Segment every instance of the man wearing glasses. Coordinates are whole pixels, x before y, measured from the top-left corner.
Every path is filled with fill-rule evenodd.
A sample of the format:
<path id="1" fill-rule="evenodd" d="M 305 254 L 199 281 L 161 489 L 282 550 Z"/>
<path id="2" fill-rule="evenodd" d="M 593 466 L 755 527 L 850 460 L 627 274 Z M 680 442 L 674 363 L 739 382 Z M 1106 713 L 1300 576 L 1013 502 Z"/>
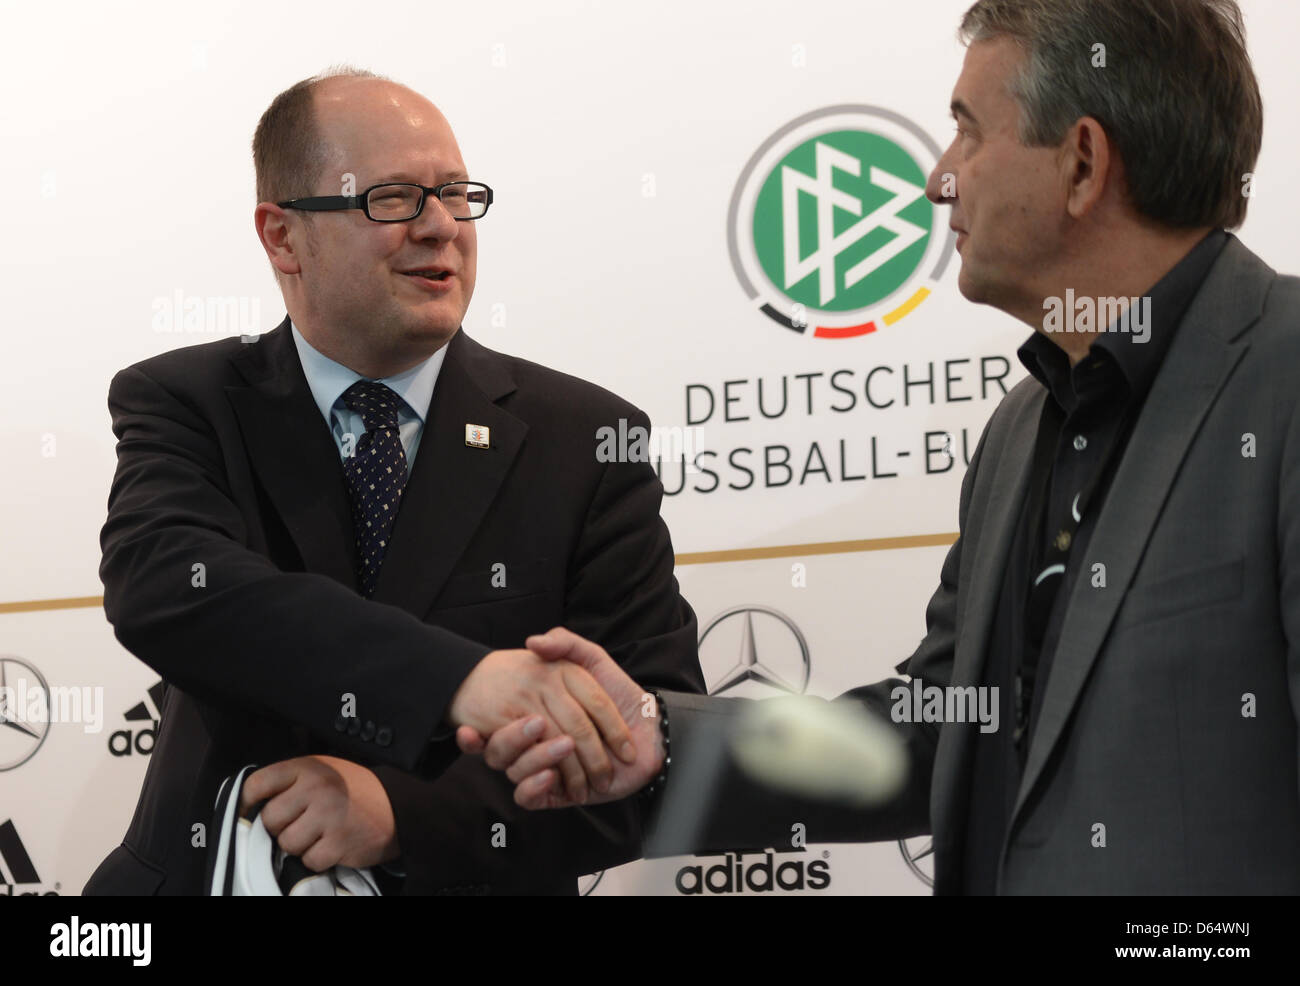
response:
<path id="1" fill-rule="evenodd" d="M 263 765 L 245 784 L 245 805 L 265 801 L 261 816 L 281 846 L 311 867 L 380 866 L 399 880 L 386 888 L 407 893 L 575 892 L 577 876 L 640 856 L 640 814 L 633 803 L 530 817 L 513 804 L 510 782 L 457 751 L 451 733 L 460 725 L 486 733 L 526 715 L 538 737 L 569 735 L 566 777 L 579 804 L 607 784 L 615 758 L 641 758 L 621 715 L 589 675 L 574 665 L 545 663 L 523 648 L 526 636 L 563 624 L 600 643 L 646 686 L 702 692 L 694 614 L 677 590 L 669 533 L 657 514 L 663 489 L 648 462 L 598 462 L 595 435 L 606 425 L 650 426 L 643 412 L 592 384 L 483 348 L 459 330 L 476 282 L 476 223 L 494 202 L 492 189 L 470 177 L 448 123 L 423 96 L 369 73 L 346 70 L 303 81 L 275 98 L 253 138 L 258 192 L 255 224 L 289 314 L 278 328 L 249 342 L 232 339 L 163 354 L 117 373 L 108 393 L 119 457 L 102 539 L 106 613 L 123 645 L 161 674 L 167 684 L 158 739 L 131 828 L 87 884 L 86 894 L 192 894 L 201 892 L 212 808 L 221 780 L 248 764 Z"/>

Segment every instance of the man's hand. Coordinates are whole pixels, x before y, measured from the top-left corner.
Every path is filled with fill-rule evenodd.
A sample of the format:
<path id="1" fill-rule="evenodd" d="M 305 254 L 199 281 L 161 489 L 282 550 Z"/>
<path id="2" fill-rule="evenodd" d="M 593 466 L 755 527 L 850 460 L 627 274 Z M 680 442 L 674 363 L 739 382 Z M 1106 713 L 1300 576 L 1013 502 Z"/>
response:
<path id="1" fill-rule="evenodd" d="M 546 766 L 558 765 L 569 803 L 584 804 L 589 796 L 588 784 L 598 794 L 607 794 L 615 771 L 606 750 L 612 750 L 623 763 L 636 763 L 639 752 L 620 710 L 592 676 L 575 663 L 545 659 L 529 650 L 505 650 L 488 653 L 468 675 L 452 699 L 447 719 L 459 727 L 467 727 L 480 737 L 492 735 L 513 723 L 518 723 L 516 741 L 524 737 L 522 720 L 541 718 L 540 732 L 529 732 L 529 742 L 571 736 L 573 743 L 558 760 L 552 759 Z"/>
<path id="2" fill-rule="evenodd" d="M 625 798 L 648 784 L 661 771 L 665 756 L 655 698 L 638 686 L 600 646 L 561 627 L 527 639 L 529 650 L 548 661 L 559 662 L 561 667 L 579 665 L 612 700 L 635 743 L 635 759 L 613 766 L 611 785 L 586 803 L 601 803 Z M 528 809 L 572 807 L 576 802 L 558 784 L 557 766 L 574 746 L 569 736 L 551 736 L 536 718 L 524 718 L 496 730 L 487 740 L 473 729 L 462 726 L 457 733 L 458 744 L 465 753 L 483 753 L 487 766 L 503 771 L 516 786 L 515 802 Z"/>
<path id="3" fill-rule="evenodd" d="M 308 868 L 319 873 L 337 864 L 360 869 L 396 859 L 400 854 L 392 808 L 381 783 L 372 771 L 346 760 L 325 756 L 307 756 L 271 764 L 250 774 L 243 786 L 240 805 L 241 815 L 259 801 L 270 799 L 261 812 L 262 822 L 284 852 L 300 857 Z"/>

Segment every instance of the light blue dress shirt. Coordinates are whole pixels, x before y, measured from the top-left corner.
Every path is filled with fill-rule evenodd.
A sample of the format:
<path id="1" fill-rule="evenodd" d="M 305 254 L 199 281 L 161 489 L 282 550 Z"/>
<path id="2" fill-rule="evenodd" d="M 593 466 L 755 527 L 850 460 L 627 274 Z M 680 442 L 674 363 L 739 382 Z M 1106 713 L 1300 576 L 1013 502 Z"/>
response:
<path id="1" fill-rule="evenodd" d="M 307 382 L 317 406 L 330 429 L 341 458 L 345 458 L 344 437 L 350 433 L 353 437 L 353 449 L 365 432 L 361 415 L 346 406 L 341 398 L 344 392 L 356 382 L 365 378 L 355 371 L 325 356 L 311 346 L 291 321 L 290 326 L 293 338 Z M 392 389 L 403 401 L 398 413 L 399 434 L 405 451 L 409 476 L 419 444 L 433 393 L 447 349 L 446 344 L 426 360 L 404 372 L 377 381 Z"/>

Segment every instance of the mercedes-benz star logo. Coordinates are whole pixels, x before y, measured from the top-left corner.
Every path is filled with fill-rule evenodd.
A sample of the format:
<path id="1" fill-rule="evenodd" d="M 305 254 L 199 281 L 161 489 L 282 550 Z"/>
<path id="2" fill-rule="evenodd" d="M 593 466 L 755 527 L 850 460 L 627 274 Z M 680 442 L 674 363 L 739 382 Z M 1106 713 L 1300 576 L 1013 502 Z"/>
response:
<path id="1" fill-rule="evenodd" d="M 913 874 L 927 886 L 934 887 L 933 872 L 933 845 L 932 838 L 928 836 L 920 836 L 910 839 L 902 839 L 898 840 L 900 851 L 906 864 Z"/>
<path id="2" fill-rule="evenodd" d="M 705 627 L 699 639 L 699 652 L 708 685 L 708 695 L 719 695 L 751 681 L 787 692 L 802 694 L 806 689 L 810 675 L 810 652 L 803 634 L 790 618 L 773 608 L 757 605 L 741 605 L 726 610 L 715 617 Z M 933 886 L 932 840 L 927 836 L 898 841 L 900 852 L 909 870 L 927 886 Z M 714 635 L 714 644 L 706 650 L 704 641 L 725 622 L 728 626 Z M 800 666 L 795 667 L 793 656 L 797 652 Z"/>
<path id="3" fill-rule="evenodd" d="M 741 605 L 726 610 L 712 619 L 704 629 L 699 640 L 699 652 L 707 675 L 708 695 L 720 695 L 751 681 L 790 693 L 801 694 L 805 692 L 810 678 L 810 651 L 804 635 L 791 619 L 775 609 L 759 605 Z M 715 630 L 714 643 L 706 653 L 705 642 Z M 710 668 L 726 669 L 715 674 Z"/>
<path id="4" fill-rule="evenodd" d="M 22 659 L 9 656 L 0 656 L 0 772 L 16 768 L 34 756 L 48 735 L 50 723 L 49 706 L 49 691 L 46 681 L 37 669 Z M 29 710 L 39 710 L 39 714 L 29 717 Z"/>

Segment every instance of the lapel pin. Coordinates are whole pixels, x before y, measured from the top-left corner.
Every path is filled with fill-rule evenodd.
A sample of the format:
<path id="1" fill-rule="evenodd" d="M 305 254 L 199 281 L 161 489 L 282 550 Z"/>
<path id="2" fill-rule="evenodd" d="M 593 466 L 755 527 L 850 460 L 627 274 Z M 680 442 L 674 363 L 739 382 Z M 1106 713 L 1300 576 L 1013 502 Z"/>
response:
<path id="1" fill-rule="evenodd" d="M 467 446 L 486 449 L 490 447 L 490 430 L 488 426 L 466 423 L 465 428 L 465 442 Z"/>

